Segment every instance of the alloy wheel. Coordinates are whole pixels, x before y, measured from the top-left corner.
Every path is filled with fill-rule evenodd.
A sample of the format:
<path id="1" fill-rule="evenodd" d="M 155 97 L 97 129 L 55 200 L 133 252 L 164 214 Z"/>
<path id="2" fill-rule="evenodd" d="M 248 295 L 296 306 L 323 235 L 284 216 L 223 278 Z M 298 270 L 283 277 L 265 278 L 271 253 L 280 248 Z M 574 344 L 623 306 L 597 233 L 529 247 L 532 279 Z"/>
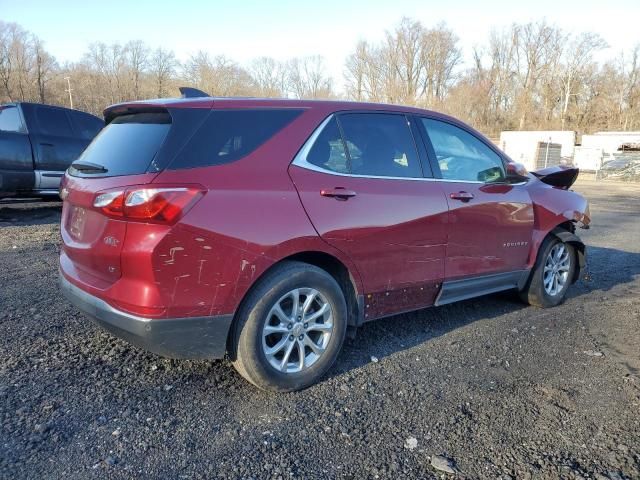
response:
<path id="1" fill-rule="evenodd" d="M 545 292 L 551 296 L 556 296 L 562 291 L 568 280 L 571 263 L 570 253 L 566 246 L 562 243 L 556 243 L 547 256 L 544 267 L 543 276 L 543 281 Z"/>
<path id="2" fill-rule="evenodd" d="M 319 360 L 326 350 L 333 332 L 333 314 L 331 306 L 327 300 L 318 290 L 311 288 L 297 288 L 286 293 L 273 305 L 268 314 L 262 332 L 262 342 L 263 352 L 270 365 L 277 370 L 284 373 L 297 373 L 309 368 Z"/>

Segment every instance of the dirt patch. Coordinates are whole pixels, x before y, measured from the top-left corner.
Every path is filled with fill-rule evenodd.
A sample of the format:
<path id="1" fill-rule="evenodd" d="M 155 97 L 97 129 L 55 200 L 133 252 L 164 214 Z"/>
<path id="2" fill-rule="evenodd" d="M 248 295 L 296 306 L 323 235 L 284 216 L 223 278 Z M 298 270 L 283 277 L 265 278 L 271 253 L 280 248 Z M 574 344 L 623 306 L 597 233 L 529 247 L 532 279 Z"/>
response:
<path id="1" fill-rule="evenodd" d="M 56 287 L 59 207 L 49 204 L 12 207 L 0 205 L 0 463 L 0 478 L 302 478 L 438 478 L 450 469 L 460 478 L 640 478 L 640 186 L 581 182 L 575 187 L 591 200 L 593 229 L 579 232 L 588 245 L 592 280 L 574 285 L 565 304 L 548 311 L 527 307 L 507 293 L 385 319 L 364 326 L 346 346 L 336 366 L 323 382 L 305 391 L 288 395 L 261 393 L 241 379 L 226 361 L 200 362 L 166 360 L 141 351 L 96 328 L 64 301 Z"/>

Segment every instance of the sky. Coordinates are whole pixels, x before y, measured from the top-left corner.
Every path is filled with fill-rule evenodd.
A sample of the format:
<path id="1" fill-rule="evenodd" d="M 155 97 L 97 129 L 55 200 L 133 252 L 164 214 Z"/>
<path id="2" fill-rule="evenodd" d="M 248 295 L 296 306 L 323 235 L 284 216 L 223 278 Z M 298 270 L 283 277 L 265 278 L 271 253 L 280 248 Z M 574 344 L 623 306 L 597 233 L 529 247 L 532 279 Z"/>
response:
<path id="1" fill-rule="evenodd" d="M 61 62 L 79 60 L 91 42 L 124 43 L 130 40 L 142 40 L 153 48 L 160 46 L 173 50 L 182 62 L 200 49 L 216 54 L 223 54 L 243 64 L 258 56 L 269 56 L 279 59 L 316 54 L 325 56 L 330 74 L 340 88 L 345 58 L 353 51 L 358 40 L 378 41 L 405 16 L 419 20 L 428 27 L 444 21 L 458 34 L 465 59 L 470 59 L 473 47 L 484 43 L 491 29 L 545 18 L 570 32 L 595 31 L 607 41 L 610 47 L 598 55 L 601 60 L 610 58 L 640 42 L 640 0 L 579 1 L 567 0 L 497 0 L 493 1 L 471 0 L 298 0 L 175 1 L 121 0 L 98 1 L 90 0 L 0 0 L 0 20 L 18 23 L 44 40 L 46 48 Z"/>

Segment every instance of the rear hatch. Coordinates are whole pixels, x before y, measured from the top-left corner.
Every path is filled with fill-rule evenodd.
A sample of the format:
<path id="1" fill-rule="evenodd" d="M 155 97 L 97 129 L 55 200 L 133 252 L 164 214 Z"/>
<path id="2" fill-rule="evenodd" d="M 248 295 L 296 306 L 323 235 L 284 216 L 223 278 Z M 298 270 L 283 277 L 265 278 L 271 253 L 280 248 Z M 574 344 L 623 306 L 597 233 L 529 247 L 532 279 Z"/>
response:
<path id="1" fill-rule="evenodd" d="M 106 215 L 102 209 L 96 206 L 96 199 L 103 193 L 123 192 L 134 186 L 148 185 L 162 169 L 163 156 L 159 154 L 162 146 L 169 140 L 169 133 L 172 127 L 172 117 L 166 109 L 148 109 L 143 110 L 127 109 L 111 121 L 67 171 L 61 191 L 64 201 L 61 228 L 63 243 L 62 267 L 66 270 L 73 269 L 78 277 L 99 288 L 105 288 L 122 276 L 120 257 L 127 229 L 127 222 L 116 215 Z"/>
<path id="2" fill-rule="evenodd" d="M 167 108 L 161 105 L 129 104 L 112 106 L 105 113 L 107 125 L 77 160 L 69 168 L 64 178 L 61 193 L 64 198 L 62 226 L 63 250 L 61 257 L 61 268 L 89 286 L 105 289 L 122 277 L 132 284 L 143 276 L 147 285 L 154 284 L 152 251 L 172 227 L 205 193 L 205 188 L 197 183 L 206 181 L 195 172 L 180 176 L 178 181 L 175 175 L 161 176 L 160 172 L 193 169 L 230 163 L 247 156 L 301 114 L 301 109 L 242 108 L 213 110 L 213 100 L 204 100 L 194 105 Z"/>

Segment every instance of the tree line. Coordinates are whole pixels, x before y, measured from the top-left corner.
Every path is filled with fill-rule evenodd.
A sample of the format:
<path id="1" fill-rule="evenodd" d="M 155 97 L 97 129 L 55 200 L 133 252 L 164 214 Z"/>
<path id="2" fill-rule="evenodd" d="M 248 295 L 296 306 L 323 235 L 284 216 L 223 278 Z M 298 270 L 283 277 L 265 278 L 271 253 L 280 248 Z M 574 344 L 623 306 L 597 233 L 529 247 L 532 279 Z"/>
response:
<path id="1" fill-rule="evenodd" d="M 570 33 L 544 20 L 492 30 L 484 43 L 474 48 L 466 61 L 457 34 L 444 23 L 431 27 L 409 18 L 404 18 L 378 42 L 359 41 L 345 61 L 343 87 L 337 90 L 335 81 L 328 73 L 325 59 L 318 55 L 280 60 L 263 56 L 243 65 L 224 55 L 200 50 L 181 63 L 171 50 L 151 47 L 142 41 L 134 40 L 121 44 L 91 43 L 79 61 L 62 63 L 47 51 L 42 40 L 16 23 L 0 22 L 0 101 L 32 101 L 69 106 L 69 86 L 75 108 L 98 114 L 108 105 L 122 101 L 172 96 L 177 96 L 179 85 L 193 86 L 216 96 L 250 96 L 304 98 L 334 98 L 413 105 L 452 114 L 490 135 L 509 129 L 568 129 L 586 133 L 599 130 L 640 130 L 640 44 L 606 61 L 597 61 L 598 53 L 609 46 L 603 38 L 594 32 Z"/>

